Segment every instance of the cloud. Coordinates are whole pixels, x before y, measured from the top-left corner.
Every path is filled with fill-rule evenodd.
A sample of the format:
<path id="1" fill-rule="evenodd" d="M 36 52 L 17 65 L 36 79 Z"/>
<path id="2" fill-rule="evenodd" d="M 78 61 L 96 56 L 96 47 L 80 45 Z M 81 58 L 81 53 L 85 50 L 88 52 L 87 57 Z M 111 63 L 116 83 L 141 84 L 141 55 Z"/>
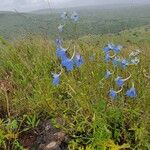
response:
<path id="1" fill-rule="evenodd" d="M 7 0 L 3 1 L 5 0 L 0 0 L 0 10 L 12 10 L 17 9 L 19 11 L 28 11 L 36 9 L 39 9 L 47 7 L 48 3 L 47 4 L 46 0 Z"/>
<path id="2" fill-rule="evenodd" d="M 90 5 L 100 5 L 107 4 L 128 3 L 139 3 L 144 4 L 149 3 L 150 5 L 150 0 L 118 0 L 49 0 L 51 6 L 54 7 L 70 7 Z M 17 9 L 19 11 L 29 11 L 37 9 L 41 9 L 48 8 L 48 0 L 0 0 L 0 10 L 12 10 Z"/>

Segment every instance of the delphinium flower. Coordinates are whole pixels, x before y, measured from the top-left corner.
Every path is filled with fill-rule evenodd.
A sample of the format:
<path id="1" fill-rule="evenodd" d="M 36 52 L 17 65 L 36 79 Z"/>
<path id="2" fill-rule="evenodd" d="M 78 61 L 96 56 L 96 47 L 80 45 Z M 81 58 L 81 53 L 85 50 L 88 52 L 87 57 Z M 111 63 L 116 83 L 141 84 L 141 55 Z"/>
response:
<path id="1" fill-rule="evenodd" d="M 121 63 L 121 67 L 125 69 L 129 64 L 129 63 L 126 59 L 122 59 Z"/>
<path id="2" fill-rule="evenodd" d="M 53 82 L 52 80 L 53 85 L 58 86 L 60 82 L 60 76 L 61 74 L 52 73 L 53 77 Z"/>
<path id="3" fill-rule="evenodd" d="M 109 46 L 108 45 L 104 47 L 103 50 L 106 54 L 107 53 L 111 50 Z"/>
<path id="4" fill-rule="evenodd" d="M 59 47 L 60 48 L 62 44 L 62 42 L 60 38 L 57 38 L 55 41 L 56 47 Z"/>
<path id="5" fill-rule="evenodd" d="M 132 51 L 129 55 L 129 57 L 135 57 L 141 53 L 142 52 L 138 49 L 134 51 Z"/>
<path id="6" fill-rule="evenodd" d="M 61 18 L 65 20 L 66 19 L 68 18 L 67 12 L 63 12 L 61 15 Z"/>
<path id="7" fill-rule="evenodd" d="M 129 63 L 135 65 L 139 64 L 140 60 L 136 57 L 133 59 L 131 59 L 131 63 Z"/>
<path id="8" fill-rule="evenodd" d="M 123 47 L 120 45 L 116 45 L 113 47 L 113 51 L 116 53 L 119 53 L 122 49 Z"/>
<path id="9" fill-rule="evenodd" d="M 61 32 L 63 32 L 64 26 L 65 25 L 60 24 L 58 27 L 58 31 Z"/>
<path id="10" fill-rule="evenodd" d="M 113 43 L 109 43 L 108 46 L 110 50 L 113 50 L 115 46 Z"/>
<path id="11" fill-rule="evenodd" d="M 131 88 L 128 90 L 127 90 L 126 94 L 127 96 L 132 98 L 137 97 L 137 93 L 135 88 L 134 85 L 134 83 Z"/>
<path id="12" fill-rule="evenodd" d="M 117 94 L 121 92 L 122 91 L 122 87 L 119 91 L 116 91 L 112 89 L 109 91 L 109 95 L 112 100 L 116 99 L 117 98 Z"/>
<path id="13" fill-rule="evenodd" d="M 115 45 L 111 43 L 110 43 L 102 49 L 105 51 L 103 52 L 107 53 L 112 50 L 115 52 L 113 53 L 118 53 L 122 50 L 122 46 L 120 45 Z"/>
<path id="14" fill-rule="evenodd" d="M 108 79 L 112 74 L 108 69 L 105 74 L 105 79 Z"/>
<path id="15" fill-rule="evenodd" d="M 109 95 L 111 98 L 112 99 L 114 100 L 117 96 L 117 92 L 113 90 L 110 90 Z"/>
<path id="16" fill-rule="evenodd" d="M 61 47 L 57 47 L 56 52 L 56 56 L 62 60 L 66 59 L 67 57 L 67 49 Z"/>
<path id="17" fill-rule="evenodd" d="M 66 58 L 63 59 L 61 63 L 63 67 L 65 67 L 67 71 L 72 71 L 74 68 L 74 59 L 75 53 L 75 49 L 74 47 L 74 52 L 71 58 L 66 57 Z"/>
<path id="18" fill-rule="evenodd" d="M 71 16 L 71 19 L 75 22 L 77 22 L 79 19 L 79 17 L 77 13 L 75 12 L 73 12 Z"/>
<path id="19" fill-rule="evenodd" d="M 74 61 L 75 65 L 79 68 L 84 62 L 82 57 L 78 52 L 75 56 Z"/>
<path id="20" fill-rule="evenodd" d="M 123 86 L 125 81 L 129 80 L 131 78 L 131 74 L 130 73 L 129 77 L 128 77 L 125 79 L 121 78 L 123 77 L 118 76 L 115 80 L 116 84 L 121 87 Z"/>
<path id="21" fill-rule="evenodd" d="M 74 61 L 71 59 L 67 58 L 63 60 L 62 61 L 62 66 L 64 66 L 65 67 L 67 71 L 72 71 L 74 68 Z"/>
<path id="22" fill-rule="evenodd" d="M 119 56 L 116 56 L 112 61 L 113 65 L 116 66 L 120 66 L 121 64 L 121 60 Z"/>
<path id="23" fill-rule="evenodd" d="M 111 59 L 111 58 L 108 52 L 107 54 L 106 52 L 105 57 L 105 62 L 109 62 Z"/>
<path id="24" fill-rule="evenodd" d="M 115 54 L 111 56 L 109 55 L 111 54 L 107 53 L 105 55 L 105 61 L 108 62 L 112 60 L 116 55 L 117 54 Z"/>
<path id="25" fill-rule="evenodd" d="M 115 80 L 116 84 L 119 86 L 123 86 L 124 85 L 124 81 L 122 77 L 118 76 Z"/>

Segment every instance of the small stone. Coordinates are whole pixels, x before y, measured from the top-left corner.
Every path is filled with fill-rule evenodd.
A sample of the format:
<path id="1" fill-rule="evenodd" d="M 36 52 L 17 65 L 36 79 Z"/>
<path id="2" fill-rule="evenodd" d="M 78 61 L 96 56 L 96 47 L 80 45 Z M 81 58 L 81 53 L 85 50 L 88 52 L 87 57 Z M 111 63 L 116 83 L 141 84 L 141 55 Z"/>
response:
<path id="1" fill-rule="evenodd" d="M 54 141 L 53 141 L 47 145 L 46 148 L 48 149 L 56 147 L 57 143 Z"/>
<path id="2" fill-rule="evenodd" d="M 46 146 L 44 149 L 45 150 L 60 150 L 60 148 L 57 142 L 53 141 L 51 142 L 47 145 Z"/>
<path id="3" fill-rule="evenodd" d="M 60 143 L 65 140 L 65 133 L 61 132 L 58 132 L 54 134 L 54 138 L 56 142 L 57 141 Z"/>

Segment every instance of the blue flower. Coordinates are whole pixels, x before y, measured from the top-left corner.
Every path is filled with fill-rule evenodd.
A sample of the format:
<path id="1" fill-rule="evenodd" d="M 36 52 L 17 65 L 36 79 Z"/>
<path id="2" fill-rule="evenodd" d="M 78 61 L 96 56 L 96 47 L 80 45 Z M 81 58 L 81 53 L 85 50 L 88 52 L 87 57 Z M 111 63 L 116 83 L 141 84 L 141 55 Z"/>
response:
<path id="1" fill-rule="evenodd" d="M 122 79 L 122 76 L 121 78 L 120 76 L 115 79 L 117 85 L 121 87 L 121 85 L 122 87 L 124 83 L 124 79 Z"/>
<path id="2" fill-rule="evenodd" d="M 109 43 L 108 46 L 109 49 L 112 50 L 114 49 L 115 45 L 111 43 Z"/>
<path id="3" fill-rule="evenodd" d="M 72 71 L 74 69 L 73 65 L 74 67 L 74 63 L 72 59 L 67 58 L 63 60 L 62 61 L 62 66 L 64 66 L 65 67 L 67 71 Z"/>
<path id="4" fill-rule="evenodd" d="M 65 20 L 66 19 L 68 18 L 67 12 L 63 12 L 61 15 L 61 18 Z"/>
<path id="5" fill-rule="evenodd" d="M 107 70 L 105 75 L 105 79 L 107 79 L 113 74 L 108 70 Z"/>
<path id="6" fill-rule="evenodd" d="M 137 97 L 136 89 L 133 87 L 131 87 L 126 93 L 127 96 L 132 98 Z"/>
<path id="7" fill-rule="evenodd" d="M 121 45 L 117 45 L 113 47 L 113 51 L 116 53 L 118 53 L 122 50 L 122 46 Z"/>
<path id="8" fill-rule="evenodd" d="M 77 22 L 79 19 L 79 17 L 77 13 L 75 12 L 73 12 L 72 16 L 71 14 L 71 19 L 75 22 Z"/>
<path id="9" fill-rule="evenodd" d="M 121 62 L 120 57 L 115 57 L 112 62 L 114 66 L 120 66 Z"/>
<path id="10" fill-rule="evenodd" d="M 105 53 L 108 53 L 110 50 L 111 49 L 107 46 L 106 45 L 103 49 Z"/>
<path id="11" fill-rule="evenodd" d="M 57 38 L 55 41 L 55 43 L 57 47 L 61 47 L 62 42 L 60 38 Z"/>
<path id="12" fill-rule="evenodd" d="M 61 59 L 63 60 L 67 58 L 67 52 L 66 54 L 67 49 L 60 47 L 61 48 L 57 48 L 56 52 L 56 56 Z"/>
<path id="13" fill-rule="evenodd" d="M 58 84 L 59 86 L 60 80 L 60 74 L 52 74 L 53 76 L 53 83 L 52 81 L 53 85 L 57 86 Z"/>
<path id="14" fill-rule="evenodd" d="M 126 68 L 129 64 L 129 62 L 125 59 L 124 58 L 121 62 L 121 66 L 122 68 Z"/>
<path id="15" fill-rule="evenodd" d="M 113 90 L 110 90 L 109 97 L 110 95 L 111 99 L 113 99 L 114 100 L 117 96 L 117 92 Z"/>
<path id="16" fill-rule="evenodd" d="M 79 68 L 84 62 L 83 59 L 80 54 L 76 54 L 75 59 L 74 57 L 74 61 L 75 65 Z"/>
<path id="17" fill-rule="evenodd" d="M 131 59 L 131 64 L 136 65 L 141 61 L 136 57 L 133 59 Z"/>
<path id="18" fill-rule="evenodd" d="M 109 62 L 111 58 L 108 52 L 107 54 L 106 52 L 105 57 L 105 61 L 108 62 Z"/>

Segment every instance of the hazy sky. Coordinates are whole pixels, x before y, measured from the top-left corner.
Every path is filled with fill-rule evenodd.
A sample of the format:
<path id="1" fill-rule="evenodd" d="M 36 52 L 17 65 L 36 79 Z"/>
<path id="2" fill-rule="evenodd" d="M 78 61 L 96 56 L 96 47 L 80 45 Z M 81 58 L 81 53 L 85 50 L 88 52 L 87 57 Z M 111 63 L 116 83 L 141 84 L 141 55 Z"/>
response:
<path id="1" fill-rule="evenodd" d="M 39 9 L 48 8 L 50 4 L 50 7 L 54 8 L 54 7 L 58 8 L 63 7 L 73 7 L 77 6 L 92 5 L 96 5 L 113 4 L 117 4 L 136 3 L 145 4 L 149 3 L 150 5 L 150 0 L 4 0 L 0 0 L 0 8 L 1 12 L 3 10 L 7 11 L 8 10 L 13 10 L 15 9 L 19 11 L 29 11 Z M 47 2 L 49 1 L 49 3 Z"/>

